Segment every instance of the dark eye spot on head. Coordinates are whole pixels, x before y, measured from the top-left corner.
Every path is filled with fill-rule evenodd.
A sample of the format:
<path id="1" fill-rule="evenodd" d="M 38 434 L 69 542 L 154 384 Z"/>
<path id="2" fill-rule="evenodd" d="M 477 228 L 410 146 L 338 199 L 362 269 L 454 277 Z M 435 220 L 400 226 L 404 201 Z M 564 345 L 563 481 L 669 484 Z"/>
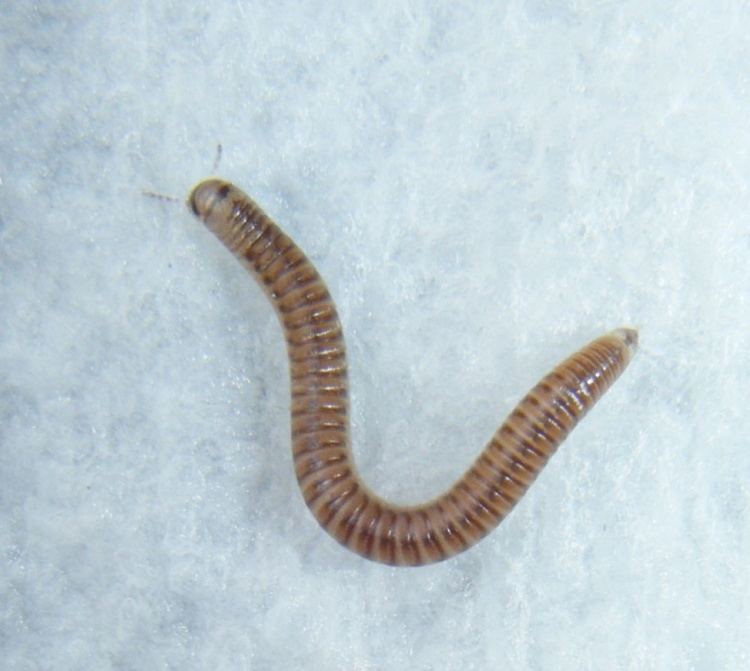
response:
<path id="1" fill-rule="evenodd" d="M 224 184 L 217 192 L 218 200 L 222 200 L 228 196 L 230 190 L 230 186 L 228 184 Z"/>

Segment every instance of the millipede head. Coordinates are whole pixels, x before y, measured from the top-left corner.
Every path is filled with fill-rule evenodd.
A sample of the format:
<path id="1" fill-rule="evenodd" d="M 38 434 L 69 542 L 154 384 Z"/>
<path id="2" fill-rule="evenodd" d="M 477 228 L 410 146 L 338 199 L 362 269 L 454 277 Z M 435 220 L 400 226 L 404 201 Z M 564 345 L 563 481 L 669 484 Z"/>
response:
<path id="1" fill-rule="evenodd" d="M 197 184 L 191 191 L 187 201 L 189 207 L 195 215 L 207 223 L 212 213 L 221 202 L 225 200 L 232 188 L 231 184 L 223 180 L 216 178 L 209 178 Z"/>

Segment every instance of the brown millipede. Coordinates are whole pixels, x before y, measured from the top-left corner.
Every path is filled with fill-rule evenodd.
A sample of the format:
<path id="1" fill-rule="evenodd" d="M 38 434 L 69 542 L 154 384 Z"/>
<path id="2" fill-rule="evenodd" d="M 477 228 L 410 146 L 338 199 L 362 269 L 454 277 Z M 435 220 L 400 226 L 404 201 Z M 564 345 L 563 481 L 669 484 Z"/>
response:
<path id="1" fill-rule="evenodd" d="M 194 187 L 187 202 L 192 210 L 253 275 L 274 305 L 287 341 L 291 382 L 291 425 L 293 457 L 297 479 L 306 504 L 322 527 L 340 543 L 367 559 L 398 566 L 418 566 L 440 561 L 468 549 L 498 525 L 522 496 L 564 438 L 626 368 L 637 346 L 637 331 L 620 328 L 594 340 L 546 375 L 517 405 L 464 475 L 444 493 L 423 505 L 395 506 L 373 494 L 359 477 L 351 455 L 349 434 L 347 368 L 342 330 L 334 303 L 323 280 L 305 254 L 254 202 L 234 185 L 218 179 L 208 179 Z"/>

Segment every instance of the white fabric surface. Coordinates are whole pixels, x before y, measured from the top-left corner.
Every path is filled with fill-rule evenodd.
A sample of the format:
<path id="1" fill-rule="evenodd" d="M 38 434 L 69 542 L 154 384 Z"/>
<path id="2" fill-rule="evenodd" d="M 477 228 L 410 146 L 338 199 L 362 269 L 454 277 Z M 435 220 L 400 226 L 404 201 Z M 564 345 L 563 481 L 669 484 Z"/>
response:
<path id="1" fill-rule="evenodd" d="M 0 520 L 0 658 L 4 669 L 686 669 L 750 668 L 750 449 L 747 426 L 750 288 L 750 4 L 734 1 L 508 0 L 504 2 L 46 2 L 5 2 L 0 10 Z M 185 209 L 142 197 L 143 188 L 183 197 L 211 168 L 217 140 L 225 149 L 219 172 L 249 192 L 311 255 L 339 304 L 350 355 L 355 452 L 365 479 L 382 495 L 410 503 L 435 495 L 462 473 L 516 401 L 556 362 L 606 329 L 639 326 L 642 349 L 624 376 L 565 444 L 511 516 L 481 545 L 452 561 L 416 570 L 385 568 L 351 555 L 319 530 L 297 492 L 290 456 L 286 354 L 274 313 L 242 269 Z"/>

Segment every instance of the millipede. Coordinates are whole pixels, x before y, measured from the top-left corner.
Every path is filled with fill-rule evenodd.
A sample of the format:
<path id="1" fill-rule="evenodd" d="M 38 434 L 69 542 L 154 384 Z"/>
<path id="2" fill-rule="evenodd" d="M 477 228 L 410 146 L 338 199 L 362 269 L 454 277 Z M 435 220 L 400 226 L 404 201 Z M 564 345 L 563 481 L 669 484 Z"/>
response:
<path id="1" fill-rule="evenodd" d="M 294 466 L 301 494 L 317 522 L 335 539 L 350 550 L 370 560 L 396 566 L 420 566 L 447 559 L 471 547 L 497 526 L 524 494 L 559 445 L 626 368 L 637 347 L 637 331 L 621 327 L 594 340 L 555 367 L 519 402 L 466 472 L 448 490 L 427 503 L 405 506 L 393 505 L 374 494 L 359 476 L 351 453 L 348 408 L 347 364 L 341 323 L 326 284 L 305 254 L 249 197 L 231 183 L 213 177 L 197 184 L 189 194 L 188 205 L 260 284 L 276 310 L 286 338 L 291 382 L 291 436 Z"/>

